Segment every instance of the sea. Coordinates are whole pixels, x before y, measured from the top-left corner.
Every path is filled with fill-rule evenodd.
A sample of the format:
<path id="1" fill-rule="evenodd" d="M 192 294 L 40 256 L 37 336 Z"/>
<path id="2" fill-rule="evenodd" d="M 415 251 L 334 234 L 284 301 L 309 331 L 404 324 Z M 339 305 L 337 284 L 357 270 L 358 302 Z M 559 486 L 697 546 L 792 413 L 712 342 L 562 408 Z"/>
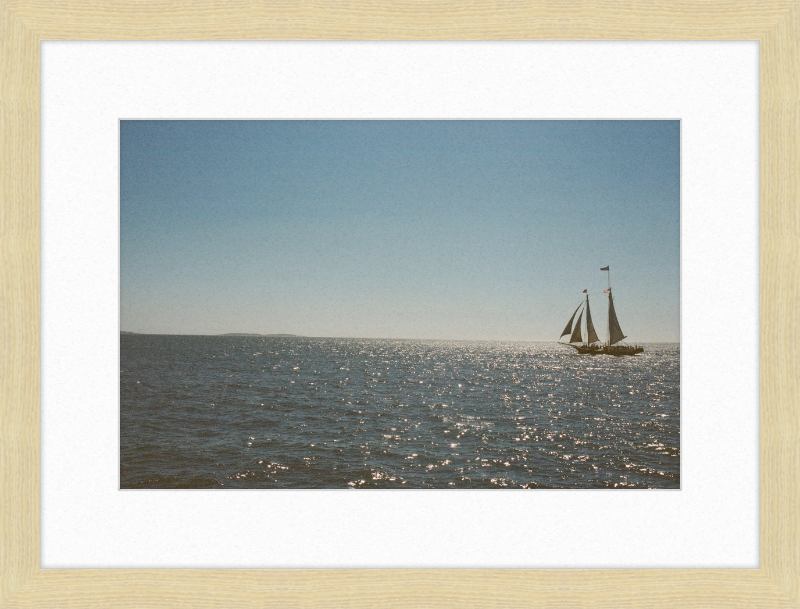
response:
<path id="1" fill-rule="evenodd" d="M 678 344 L 645 344 L 645 353 L 632 357 L 578 355 L 570 348 L 556 343 L 361 339 L 258 336 L 191 336 L 122 334 L 120 338 L 120 487 L 124 489 L 403 489 L 516 488 L 527 489 L 680 488 L 680 348 Z"/>

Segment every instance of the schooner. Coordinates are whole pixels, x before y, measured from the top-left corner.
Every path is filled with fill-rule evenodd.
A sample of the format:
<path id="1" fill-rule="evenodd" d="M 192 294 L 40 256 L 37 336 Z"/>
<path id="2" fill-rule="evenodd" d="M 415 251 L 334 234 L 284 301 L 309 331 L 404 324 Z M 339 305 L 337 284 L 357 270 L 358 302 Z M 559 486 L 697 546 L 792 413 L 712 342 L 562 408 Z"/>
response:
<path id="1" fill-rule="evenodd" d="M 622 331 L 615 311 L 613 297 L 610 284 L 610 265 L 599 270 L 608 272 L 608 289 L 603 291 L 608 295 L 608 341 L 603 343 L 599 340 L 592 321 L 589 300 L 588 289 L 582 292 L 586 294 L 585 301 L 580 303 L 571 316 L 558 341 L 565 336 L 570 336 L 568 344 L 580 354 L 588 354 L 592 355 L 605 354 L 617 356 L 628 355 L 635 355 L 644 351 L 643 347 L 637 345 L 619 344 L 626 337 Z M 585 326 L 586 336 L 585 342 L 582 333 Z M 577 322 L 573 323 L 577 314 L 578 316 Z M 585 313 L 585 324 L 582 322 Z"/>

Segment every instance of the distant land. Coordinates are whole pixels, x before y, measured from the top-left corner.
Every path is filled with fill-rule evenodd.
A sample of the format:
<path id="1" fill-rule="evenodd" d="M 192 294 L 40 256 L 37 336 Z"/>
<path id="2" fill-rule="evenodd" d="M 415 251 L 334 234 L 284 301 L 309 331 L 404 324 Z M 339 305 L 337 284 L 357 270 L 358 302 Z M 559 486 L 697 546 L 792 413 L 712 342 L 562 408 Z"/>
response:
<path id="1" fill-rule="evenodd" d="M 298 335 L 288 334 L 268 334 L 246 333 L 225 333 L 218 336 L 243 336 L 266 337 L 298 337 Z"/>
<path id="2" fill-rule="evenodd" d="M 226 333 L 224 334 L 202 335 L 196 335 L 199 336 L 212 336 L 235 337 L 300 337 L 299 335 L 289 334 L 269 334 L 247 333 Z M 125 331 L 120 331 L 120 335 L 153 335 L 146 333 L 141 333 Z M 172 334 L 163 334 L 169 336 Z"/>

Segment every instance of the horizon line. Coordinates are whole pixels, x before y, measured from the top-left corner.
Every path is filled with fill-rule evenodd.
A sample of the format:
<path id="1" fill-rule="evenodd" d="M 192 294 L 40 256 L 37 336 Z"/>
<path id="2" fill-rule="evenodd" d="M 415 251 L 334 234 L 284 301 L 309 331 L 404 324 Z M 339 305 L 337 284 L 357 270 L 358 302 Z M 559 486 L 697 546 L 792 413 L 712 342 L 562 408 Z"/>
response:
<path id="1" fill-rule="evenodd" d="M 563 344 L 569 347 L 569 343 L 561 343 L 557 340 L 535 339 L 509 339 L 439 338 L 411 338 L 407 337 L 399 338 L 375 337 L 335 336 L 312 336 L 283 333 L 254 333 L 234 332 L 207 334 L 194 333 L 144 332 L 136 332 L 120 330 L 120 334 L 148 336 L 230 337 L 291 338 L 320 339 L 374 340 L 422 341 L 457 342 L 534 342 Z M 665 341 L 651 340 L 649 341 L 637 341 L 643 344 L 680 344 L 680 340 L 676 341 Z"/>

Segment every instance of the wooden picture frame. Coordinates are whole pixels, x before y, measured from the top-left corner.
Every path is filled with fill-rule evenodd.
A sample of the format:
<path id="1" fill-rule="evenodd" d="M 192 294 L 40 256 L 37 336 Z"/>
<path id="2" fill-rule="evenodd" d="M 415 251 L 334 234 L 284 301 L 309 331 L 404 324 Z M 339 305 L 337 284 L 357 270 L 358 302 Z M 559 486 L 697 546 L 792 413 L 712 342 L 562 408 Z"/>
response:
<path id="1" fill-rule="evenodd" d="M 503 606 L 526 607 L 800 607 L 800 383 L 796 304 L 800 291 L 800 0 L 610 0 L 555 2 L 548 0 L 484 2 L 355 1 L 344 4 L 321 0 L 261 2 L 235 1 L 140 2 L 0 0 L 0 246 L 0 314 L 2 322 L 0 373 L 0 607 L 340 607 Z M 503 39 L 524 40 L 756 40 L 760 42 L 760 565 L 757 569 L 586 570 L 136 570 L 40 569 L 40 44 L 41 40 L 122 40 Z"/>

